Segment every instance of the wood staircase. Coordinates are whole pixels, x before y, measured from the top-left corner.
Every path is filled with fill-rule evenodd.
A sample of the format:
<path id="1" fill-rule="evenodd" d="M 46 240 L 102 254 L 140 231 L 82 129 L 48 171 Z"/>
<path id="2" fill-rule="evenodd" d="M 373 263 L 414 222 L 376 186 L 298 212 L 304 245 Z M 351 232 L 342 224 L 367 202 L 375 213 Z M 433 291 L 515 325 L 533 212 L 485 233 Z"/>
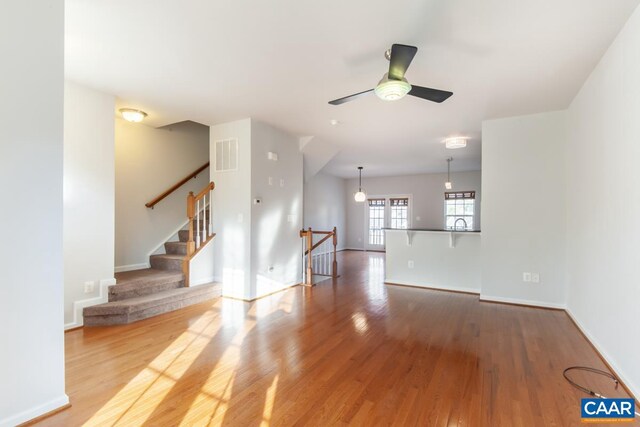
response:
<path id="1" fill-rule="evenodd" d="M 84 325 L 89 326 L 126 324 L 165 313 L 221 296 L 221 285 L 213 283 L 190 287 L 189 268 L 191 259 L 202 249 L 214 239 L 215 235 L 212 231 L 212 219 L 210 214 L 211 196 L 215 186 L 212 181 L 199 193 L 195 196 L 192 191 L 187 198 L 187 213 L 188 221 L 187 228 L 178 232 L 178 241 L 164 242 L 165 254 L 156 254 L 149 257 L 150 268 L 119 273 L 115 273 L 116 285 L 109 287 L 107 303 L 87 307 L 83 309 Z"/>

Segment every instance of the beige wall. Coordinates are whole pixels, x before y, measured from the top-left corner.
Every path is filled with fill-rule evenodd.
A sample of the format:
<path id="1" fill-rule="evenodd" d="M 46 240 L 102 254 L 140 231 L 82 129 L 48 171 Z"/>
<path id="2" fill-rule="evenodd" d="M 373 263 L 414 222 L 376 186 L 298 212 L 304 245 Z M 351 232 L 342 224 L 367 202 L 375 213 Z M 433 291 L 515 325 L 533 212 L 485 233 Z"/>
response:
<path id="1" fill-rule="evenodd" d="M 117 270 L 144 268 L 148 263 L 148 255 L 172 236 L 186 221 L 186 198 L 189 191 L 199 192 L 209 180 L 209 173 L 206 169 L 195 179 L 190 181 L 151 209 L 144 207 L 146 203 L 209 160 L 209 127 L 192 123 L 186 123 L 160 129 L 156 129 L 140 124 L 130 123 L 118 118 L 115 127 L 115 165 L 116 169 L 115 194 L 115 265 Z"/>

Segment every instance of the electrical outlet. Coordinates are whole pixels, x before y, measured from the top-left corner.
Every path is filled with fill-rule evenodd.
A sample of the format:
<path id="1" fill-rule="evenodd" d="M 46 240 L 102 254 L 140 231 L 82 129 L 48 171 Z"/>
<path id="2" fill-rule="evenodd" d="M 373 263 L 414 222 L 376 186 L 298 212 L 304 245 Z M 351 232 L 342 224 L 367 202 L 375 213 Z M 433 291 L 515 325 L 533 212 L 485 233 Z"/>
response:
<path id="1" fill-rule="evenodd" d="M 88 281 L 84 283 L 84 293 L 90 293 L 94 291 L 94 289 L 95 285 L 93 281 Z"/>
<path id="2" fill-rule="evenodd" d="M 530 272 L 524 272 L 522 278 L 523 281 L 526 282 L 531 282 L 532 277 Z"/>
<path id="3" fill-rule="evenodd" d="M 408 268 L 413 269 L 414 267 L 414 262 L 413 260 L 409 260 L 408 263 Z"/>
<path id="4" fill-rule="evenodd" d="M 268 185 L 271 186 L 273 185 L 273 177 L 268 177 Z"/>
<path id="5" fill-rule="evenodd" d="M 538 273 L 532 273 L 531 276 L 531 281 L 534 283 L 540 283 L 540 274 Z"/>
<path id="6" fill-rule="evenodd" d="M 295 222 L 295 215 L 289 215 L 287 216 L 287 220 L 290 224 L 291 223 Z"/>

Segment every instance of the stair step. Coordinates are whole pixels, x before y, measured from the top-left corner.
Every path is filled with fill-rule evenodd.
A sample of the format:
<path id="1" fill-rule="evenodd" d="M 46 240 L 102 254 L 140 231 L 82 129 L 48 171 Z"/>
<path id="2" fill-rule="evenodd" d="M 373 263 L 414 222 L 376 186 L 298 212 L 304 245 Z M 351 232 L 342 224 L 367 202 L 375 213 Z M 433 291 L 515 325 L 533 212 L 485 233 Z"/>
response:
<path id="1" fill-rule="evenodd" d="M 150 255 L 150 262 L 151 268 L 161 270 L 173 270 L 182 271 L 182 263 L 184 259 L 184 255 L 174 254 L 162 254 L 158 255 Z"/>
<path id="2" fill-rule="evenodd" d="M 116 285 L 110 286 L 108 296 L 110 302 L 133 298 L 150 294 L 178 288 L 184 286 L 184 276 L 182 272 L 170 270 L 144 269 L 119 273 L 115 273 Z"/>
<path id="3" fill-rule="evenodd" d="M 188 240 L 189 234 L 189 230 L 180 230 L 178 233 L 180 242 L 187 242 Z M 194 233 L 194 242 L 196 238 L 196 233 Z M 215 236 L 216 233 L 213 233 L 211 234 Z M 201 237 L 203 236 L 201 232 Z"/>
<path id="4" fill-rule="evenodd" d="M 166 253 L 169 254 L 175 254 L 186 255 L 187 253 L 187 246 L 186 242 L 182 242 L 178 241 L 179 242 L 167 242 L 164 244 Z"/>
<path id="5" fill-rule="evenodd" d="M 172 311 L 191 305 L 219 297 L 221 293 L 221 284 L 207 284 L 193 287 L 173 289 L 144 296 L 87 307 L 83 309 L 84 326 L 92 326 L 126 324 Z"/>

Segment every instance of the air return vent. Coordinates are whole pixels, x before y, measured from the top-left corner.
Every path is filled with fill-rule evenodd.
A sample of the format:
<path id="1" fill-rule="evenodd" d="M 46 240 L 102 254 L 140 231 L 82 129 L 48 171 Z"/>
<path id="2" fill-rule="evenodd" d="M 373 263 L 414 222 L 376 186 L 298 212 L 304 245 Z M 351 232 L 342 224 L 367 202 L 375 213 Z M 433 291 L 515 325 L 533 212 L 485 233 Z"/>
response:
<path id="1" fill-rule="evenodd" d="M 238 145 L 237 138 L 221 140 L 215 142 L 215 171 L 219 172 L 224 171 L 232 171 L 237 170 L 238 164 Z"/>

